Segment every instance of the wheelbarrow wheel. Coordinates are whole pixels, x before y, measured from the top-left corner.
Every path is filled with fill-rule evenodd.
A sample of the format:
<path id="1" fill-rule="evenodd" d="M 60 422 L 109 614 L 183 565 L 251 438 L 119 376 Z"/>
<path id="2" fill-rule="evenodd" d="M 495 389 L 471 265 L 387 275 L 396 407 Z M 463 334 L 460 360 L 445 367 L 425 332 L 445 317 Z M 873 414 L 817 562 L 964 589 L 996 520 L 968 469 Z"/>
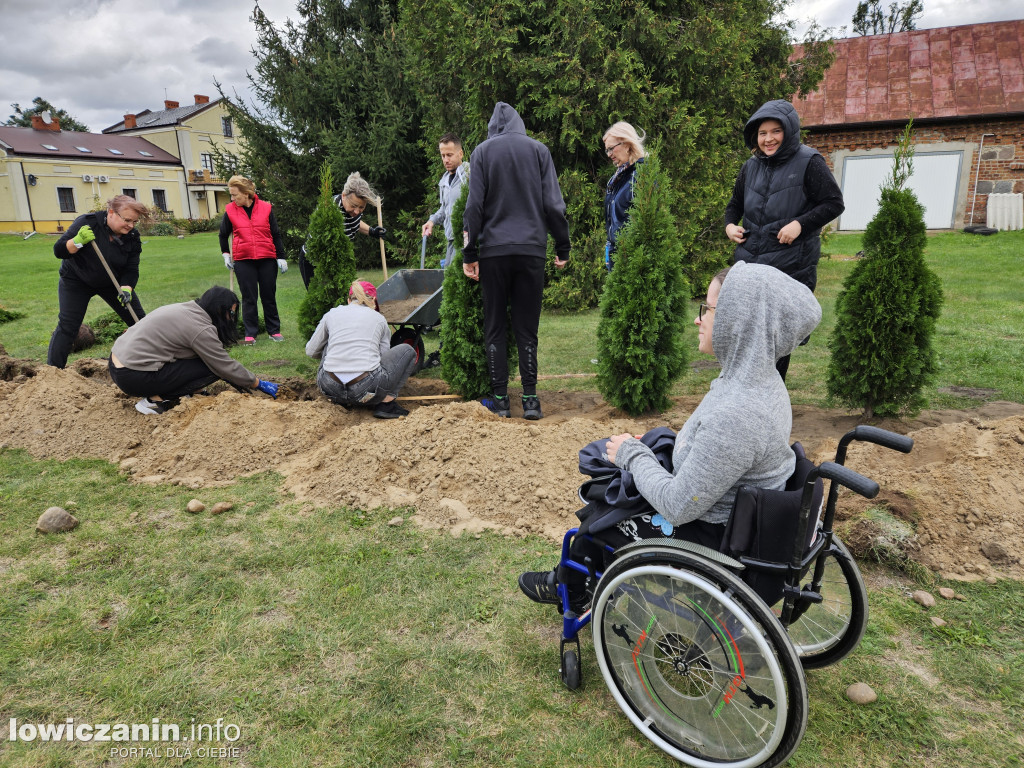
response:
<path id="1" fill-rule="evenodd" d="M 416 363 L 414 372 L 417 372 L 423 368 L 425 361 L 425 348 L 421 336 L 414 328 L 404 327 L 399 329 L 391 336 L 390 346 L 393 348 L 400 344 L 407 344 L 413 347 L 416 353 Z"/>

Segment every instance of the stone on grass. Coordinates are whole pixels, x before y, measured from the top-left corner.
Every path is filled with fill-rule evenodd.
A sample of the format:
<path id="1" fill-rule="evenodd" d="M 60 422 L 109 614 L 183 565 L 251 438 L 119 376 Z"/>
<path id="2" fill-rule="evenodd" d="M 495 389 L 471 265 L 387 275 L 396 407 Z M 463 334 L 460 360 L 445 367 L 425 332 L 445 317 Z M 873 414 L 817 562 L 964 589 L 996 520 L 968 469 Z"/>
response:
<path id="1" fill-rule="evenodd" d="M 229 502 L 218 502 L 212 507 L 211 511 L 211 515 L 219 515 L 233 508 L 233 504 Z"/>
<path id="2" fill-rule="evenodd" d="M 189 513 L 196 514 L 200 513 L 204 511 L 206 507 L 204 503 L 197 499 L 193 499 L 188 502 L 186 509 Z"/>
<path id="3" fill-rule="evenodd" d="M 940 617 L 936 616 L 929 617 L 931 622 L 936 628 L 945 626 L 947 622 Z"/>
<path id="4" fill-rule="evenodd" d="M 388 521 L 388 525 L 395 527 L 399 526 L 403 524 L 404 520 L 401 516 L 396 516 Z"/>
<path id="5" fill-rule="evenodd" d="M 79 520 L 69 513 L 64 509 L 60 507 L 49 507 L 39 518 L 36 525 L 36 531 L 43 533 L 57 533 L 66 532 L 74 529 L 79 524 Z"/>
<path id="6" fill-rule="evenodd" d="M 846 694 L 848 699 L 852 702 L 859 705 L 864 705 L 872 703 L 877 700 L 877 695 L 871 687 L 865 683 L 854 683 L 848 687 Z"/>
<path id="7" fill-rule="evenodd" d="M 928 592 L 922 590 L 918 590 L 912 593 L 912 599 L 919 604 L 926 608 L 934 607 L 936 603 L 934 597 Z"/>
<path id="8" fill-rule="evenodd" d="M 955 592 L 953 589 L 946 587 L 941 587 L 938 591 L 940 596 L 945 599 L 949 600 L 955 598 Z"/>

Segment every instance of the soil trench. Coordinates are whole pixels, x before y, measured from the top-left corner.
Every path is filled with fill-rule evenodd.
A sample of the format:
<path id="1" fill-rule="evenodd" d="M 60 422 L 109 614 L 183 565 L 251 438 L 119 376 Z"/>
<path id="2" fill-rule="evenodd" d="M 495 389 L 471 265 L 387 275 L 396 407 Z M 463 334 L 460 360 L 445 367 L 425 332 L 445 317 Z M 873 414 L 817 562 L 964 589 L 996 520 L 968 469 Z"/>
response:
<path id="1" fill-rule="evenodd" d="M 212 388 L 213 395 L 192 397 L 162 416 L 144 416 L 108 379 L 105 361 L 81 359 L 65 370 L 0 356 L 0 446 L 23 448 L 38 458 L 96 457 L 117 463 L 138 482 L 164 482 L 199 488 L 229 484 L 241 476 L 269 470 L 282 474 L 284 490 L 313 505 L 413 507 L 418 524 L 458 534 L 493 529 L 509 535 L 539 534 L 556 542 L 576 521 L 579 449 L 593 440 L 623 432 L 639 433 L 663 424 L 678 430 L 700 400 L 678 397 L 669 412 L 634 419 L 607 405 L 597 393 L 541 391 L 545 419 L 525 422 L 514 397 L 512 419 L 500 419 L 475 402 L 403 400 L 411 415 L 397 420 L 375 420 L 364 410 L 348 411 L 320 397 L 313 383 L 300 379 L 284 381 L 278 401 L 259 394 L 244 395 L 222 384 Z M 915 449 L 909 456 L 863 443 L 852 444 L 846 464 L 879 482 L 884 491 L 871 506 L 883 506 L 910 525 L 915 533 L 905 544 L 910 557 L 947 578 L 1024 578 L 1022 539 L 1017 533 L 1024 527 L 1024 405 L 993 401 L 969 411 L 929 411 L 914 420 L 876 424 L 914 437 Z M 816 461 L 833 459 L 838 438 L 859 422 L 856 414 L 796 405 L 793 435 Z M 411 379 L 403 395 L 446 394 L 444 381 Z M 840 503 L 846 517 L 860 515 L 869 504 L 845 492 Z"/>

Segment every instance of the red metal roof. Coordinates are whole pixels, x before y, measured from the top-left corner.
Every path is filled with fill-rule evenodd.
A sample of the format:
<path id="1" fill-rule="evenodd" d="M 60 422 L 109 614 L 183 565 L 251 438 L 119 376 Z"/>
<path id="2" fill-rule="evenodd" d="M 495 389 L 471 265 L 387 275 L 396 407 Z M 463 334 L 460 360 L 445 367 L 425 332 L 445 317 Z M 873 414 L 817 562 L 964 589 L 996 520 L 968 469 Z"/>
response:
<path id="1" fill-rule="evenodd" d="M 60 158 L 64 160 L 72 158 L 97 162 L 122 162 L 167 164 L 182 165 L 179 159 L 141 137 L 109 135 L 82 132 L 38 130 L 27 127 L 0 126 L 0 146 L 11 155 Z M 77 148 L 82 147 L 91 151 L 83 152 Z M 48 149 L 43 145 L 49 145 L 57 149 Z M 117 149 L 120 154 L 109 151 Z"/>
<path id="2" fill-rule="evenodd" d="M 1024 19 L 840 39 L 833 42 L 836 60 L 815 92 L 793 102 L 805 128 L 884 122 L 905 122 L 912 117 L 916 120 L 960 118 L 1024 113 Z M 793 54 L 799 56 L 800 45 Z"/>

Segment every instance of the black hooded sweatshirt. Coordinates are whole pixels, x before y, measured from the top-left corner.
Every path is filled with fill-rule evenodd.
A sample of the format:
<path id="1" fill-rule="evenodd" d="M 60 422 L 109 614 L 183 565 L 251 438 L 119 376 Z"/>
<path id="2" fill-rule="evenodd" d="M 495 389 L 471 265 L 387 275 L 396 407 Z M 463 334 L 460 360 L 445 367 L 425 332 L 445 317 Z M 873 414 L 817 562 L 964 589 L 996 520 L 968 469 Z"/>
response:
<path id="1" fill-rule="evenodd" d="M 726 212 L 726 223 L 738 223 L 742 218 L 747 234 L 746 241 L 736 247 L 734 261 L 768 264 L 777 268 L 813 289 L 816 284 L 816 269 L 820 254 L 820 231 L 823 225 L 837 217 L 845 209 L 841 191 L 819 152 L 801 143 L 799 118 L 792 104 L 783 100 L 769 101 L 756 111 L 746 124 L 744 131 L 745 144 L 756 152 L 742 167 Z M 769 118 L 781 122 L 784 134 L 782 146 L 769 158 L 757 150 L 757 134 L 760 124 Z M 802 233 L 791 244 L 783 245 L 777 239 L 779 230 L 794 220 L 800 222 Z"/>
<path id="2" fill-rule="evenodd" d="M 550 152 L 543 144 L 527 136 L 524 122 L 514 108 L 503 102 L 497 102 L 488 125 L 488 138 L 473 151 L 470 159 L 469 192 L 462 225 L 468 234 L 468 244 L 463 251 L 463 263 L 475 263 L 481 258 L 512 255 L 545 258 L 549 231 L 555 242 L 555 251 L 560 259 L 568 259 L 570 249 L 569 228 L 565 213 L 565 205 Z"/>

